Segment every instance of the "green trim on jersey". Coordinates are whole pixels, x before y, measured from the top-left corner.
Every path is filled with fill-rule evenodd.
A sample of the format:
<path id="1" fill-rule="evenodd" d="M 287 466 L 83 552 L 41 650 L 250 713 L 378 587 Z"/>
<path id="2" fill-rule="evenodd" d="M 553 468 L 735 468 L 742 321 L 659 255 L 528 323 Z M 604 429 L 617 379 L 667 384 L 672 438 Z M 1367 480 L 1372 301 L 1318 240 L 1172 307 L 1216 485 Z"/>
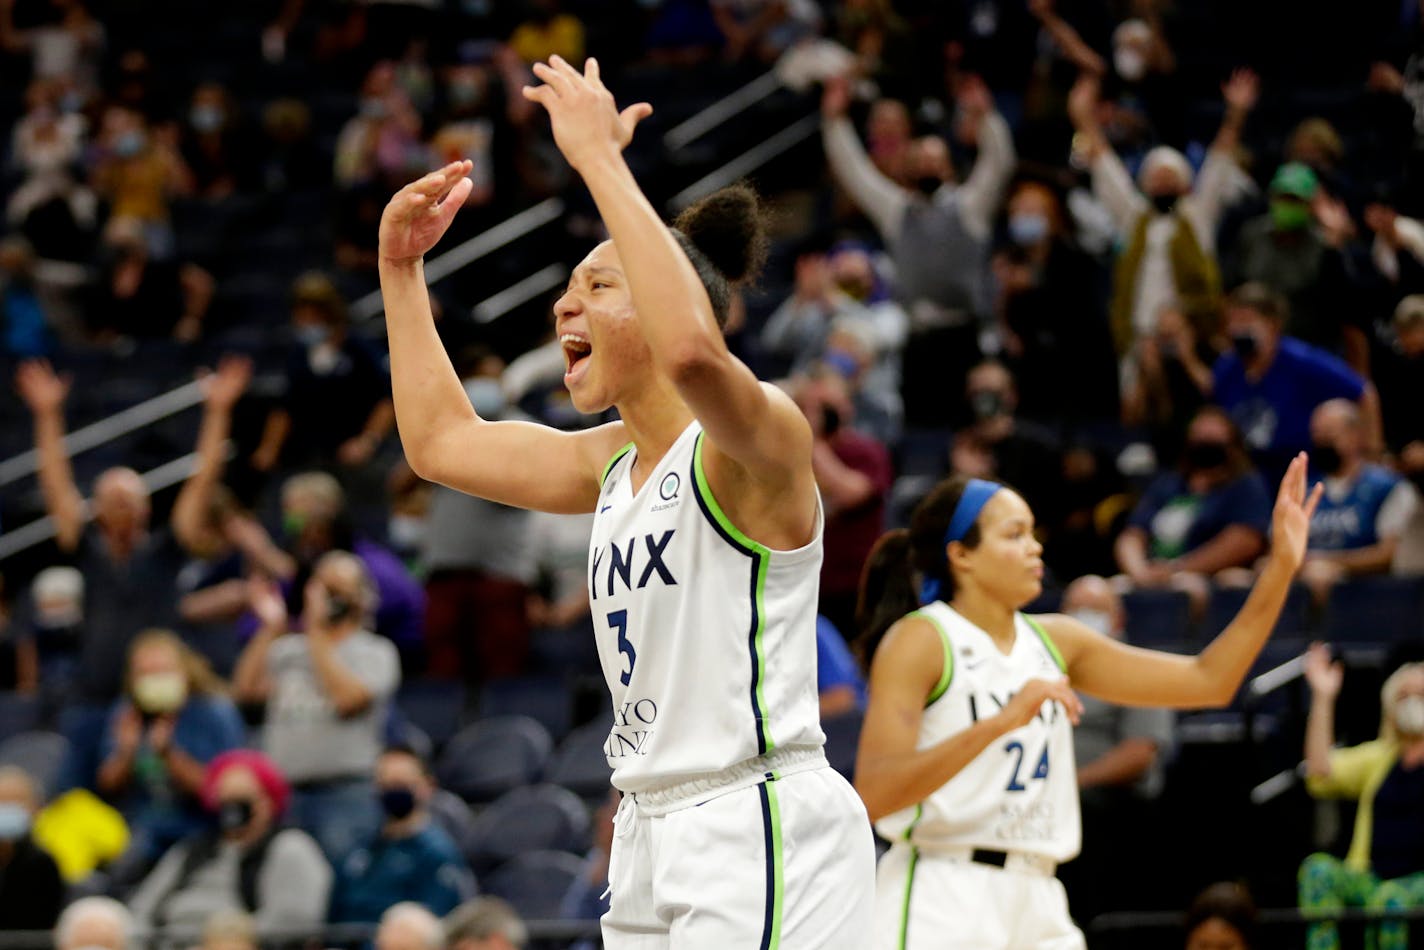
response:
<path id="1" fill-rule="evenodd" d="M 605 483 L 613 467 L 636 446 L 633 442 L 629 442 L 617 451 L 605 466 L 600 477 L 600 487 Z"/>
<path id="2" fill-rule="evenodd" d="M 779 945 L 784 907 L 784 855 L 779 802 L 774 779 L 763 784 L 768 798 L 771 827 L 773 853 L 771 857 L 772 871 L 774 878 L 771 919 L 772 927 L 768 943 L 769 950 L 777 950 Z"/>
<path id="3" fill-rule="evenodd" d="M 929 695 L 925 703 L 925 707 L 931 705 L 943 696 L 950 686 L 954 671 L 954 658 L 951 641 L 947 632 L 940 622 L 930 613 L 922 610 L 913 612 L 909 616 L 923 619 L 931 623 L 940 635 L 944 656 L 941 674 L 934 688 Z"/>
<path id="4" fill-rule="evenodd" d="M 897 946 L 899 950 L 903 950 L 907 947 L 908 927 L 910 920 L 911 898 L 915 872 L 918 861 L 918 848 L 911 848 L 903 897 L 902 911 Z"/>
<path id="5" fill-rule="evenodd" d="M 1063 673 L 1068 673 L 1066 664 L 1060 652 L 1046 631 L 1037 621 L 1025 614 L 1024 619 L 1042 641 L 1045 647 Z"/>
<path id="6" fill-rule="evenodd" d="M 753 637 L 757 664 L 755 697 L 758 716 L 757 727 L 763 747 L 759 754 L 769 754 L 775 747 L 775 743 L 766 725 L 768 716 L 763 687 L 766 677 L 764 638 L 766 627 L 765 589 L 767 572 L 772 554 L 770 549 L 746 536 L 727 516 L 712 492 L 703 465 L 704 432 L 699 432 L 696 437 L 693 456 L 693 470 L 698 495 L 724 535 L 753 558 L 756 573 L 753 609 L 756 617 L 756 629 Z"/>

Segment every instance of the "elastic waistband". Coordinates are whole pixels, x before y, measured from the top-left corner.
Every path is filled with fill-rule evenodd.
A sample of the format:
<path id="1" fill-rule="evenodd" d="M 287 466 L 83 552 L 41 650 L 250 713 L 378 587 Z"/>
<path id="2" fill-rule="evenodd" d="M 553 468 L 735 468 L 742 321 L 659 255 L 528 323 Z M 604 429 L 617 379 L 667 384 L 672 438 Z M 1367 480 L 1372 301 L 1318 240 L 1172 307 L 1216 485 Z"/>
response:
<path id="1" fill-rule="evenodd" d="M 642 814 L 654 816 L 680 810 L 740 789 L 795 773 L 829 766 L 821 746 L 793 746 L 776 749 L 767 755 L 745 760 L 719 772 L 710 773 L 677 783 L 632 793 L 628 796 Z"/>
<path id="2" fill-rule="evenodd" d="M 1057 863 L 1047 856 L 1021 851 L 1005 851 L 964 847 L 941 847 L 914 845 L 922 855 L 954 863 L 975 864 L 1002 869 L 1007 872 L 1022 873 L 1045 877 L 1053 877 L 1056 873 Z"/>

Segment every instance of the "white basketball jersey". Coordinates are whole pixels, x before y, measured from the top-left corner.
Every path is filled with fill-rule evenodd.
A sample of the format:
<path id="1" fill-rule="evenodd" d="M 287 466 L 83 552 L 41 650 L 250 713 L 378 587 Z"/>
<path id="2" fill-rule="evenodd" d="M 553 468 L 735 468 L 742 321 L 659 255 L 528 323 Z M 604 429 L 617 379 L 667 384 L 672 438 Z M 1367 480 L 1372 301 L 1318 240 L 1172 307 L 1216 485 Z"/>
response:
<path id="1" fill-rule="evenodd" d="M 889 841 L 903 840 L 932 852 L 935 848 L 967 848 L 1027 852 L 1062 863 L 1077 855 L 1082 837 L 1071 724 L 1059 703 L 1051 702 L 1029 724 L 999 738 L 925 801 L 877 821 L 876 830 Z M 917 749 L 930 748 L 998 712 L 1029 679 L 1059 679 L 1063 674 L 1062 659 L 1044 631 L 1021 614 L 1016 615 L 1014 648 L 1005 656 L 986 633 L 940 601 L 918 611 L 939 631 L 945 649 L 944 672 L 923 713 Z"/>
<path id="2" fill-rule="evenodd" d="M 643 792 L 704 777 L 779 748 L 823 746 L 816 686 L 815 629 L 821 556 L 821 517 L 818 511 L 815 539 L 795 551 L 773 551 L 749 539 L 728 520 L 710 491 L 701 467 L 702 427 L 693 421 L 634 494 L 631 475 L 637 453 L 631 445 L 614 457 L 605 472 L 590 542 L 589 573 L 590 602 L 600 660 L 612 698 L 613 723 L 605 748 L 615 786 L 626 792 Z"/>

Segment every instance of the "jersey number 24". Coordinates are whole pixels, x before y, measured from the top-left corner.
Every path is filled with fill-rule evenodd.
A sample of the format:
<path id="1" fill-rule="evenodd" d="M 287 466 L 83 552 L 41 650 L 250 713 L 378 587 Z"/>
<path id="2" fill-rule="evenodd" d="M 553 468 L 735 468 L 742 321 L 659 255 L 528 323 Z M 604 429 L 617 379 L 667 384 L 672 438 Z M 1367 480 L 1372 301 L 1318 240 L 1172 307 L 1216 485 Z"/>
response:
<path id="1" fill-rule="evenodd" d="M 1005 751 L 1015 757 L 1014 767 L 1006 791 L 1025 791 L 1027 786 L 1022 783 L 1020 779 L 1024 764 L 1026 753 L 1025 748 L 1021 742 L 1015 740 L 1006 744 Z M 1046 744 L 1033 772 L 1027 780 L 1043 780 L 1047 778 L 1049 773 L 1049 762 L 1048 749 Z"/>

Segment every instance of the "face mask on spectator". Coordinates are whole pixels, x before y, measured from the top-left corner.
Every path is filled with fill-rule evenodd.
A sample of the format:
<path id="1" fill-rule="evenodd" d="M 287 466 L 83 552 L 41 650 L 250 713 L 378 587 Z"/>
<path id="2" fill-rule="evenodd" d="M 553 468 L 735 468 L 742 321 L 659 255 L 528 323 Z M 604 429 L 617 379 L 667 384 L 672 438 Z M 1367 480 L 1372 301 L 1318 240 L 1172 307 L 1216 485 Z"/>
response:
<path id="1" fill-rule="evenodd" d="M 1223 442 L 1209 440 L 1189 441 L 1185 449 L 1185 458 L 1189 468 L 1196 471 L 1211 470 L 1225 465 L 1229 456 L 1228 445 Z"/>
<path id="2" fill-rule="evenodd" d="M 976 418 L 983 420 L 1006 414 L 1006 408 L 1007 402 L 1001 393 L 991 390 L 981 390 L 970 395 L 970 404 Z"/>
<path id="3" fill-rule="evenodd" d="M 1008 226 L 1009 235 L 1014 242 L 1023 247 L 1030 247 L 1038 244 L 1048 237 L 1050 228 L 1048 218 L 1044 215 L 1037 213 L 1021 213 L 1012 215 L 1009 219 Z"/>
<path id="4" fill-rule="evenodd" d="M 1269 210 L 1273 226 L 1276 231 L 1289 232 L 1301 231 L 1309 227 L 1312 218 L 1310 207 L 1299 201 L 1277 199 L 1270 202 Z"/>
<path id="5" fill-rule="evenodd" d="M 1129 47 L 1117 47 L 1114 52 L 1113 58 L 1114 68 L 1120 78 L 1128 82 L 1137 82 L 1145 76 L 1147 64 L 1145 56 L 1139 50 Z"/>
<path id="6" fill-rule="evenodd" d="M 416 809 L 416 797 L 413 789 L 406 786 L 394 786 L 385 788 L 380 791 L 379 799 L 381 807 L 387 816 L 398 821 L 405 819 Z"/>
<path id="7" fill-rule="evenodd" d="M 1393 714 L 1395 725 L 1401 733 L 1407 736 L 1424 736 L 1424 696 L 1412 695 L 1401 698 L 1395 703 Z"/>
<path id="8" fill-rule="evenodd" d="M 416 515 L 402 514 L 394 514 L 388 519 L 387 530 L 388 538 L 394 547 L 402 551 L 414 551 L 420 548 L 424 541 L 426 530 L 425 518 Z"/>
<path id="9" fill-rule="evenodd" d="M 122 158 L 133 158 L 142 152 L 146 144 L 146 136 L 139 130 L 130 130 L 121 134 L 114 143 L 114 154 Z"/>
<path id="10" fill-rule="evenodd" d="M 161 715 L 178 711 L 183 705 L 187 697 L 187 678 L 180 672 L 147 673 L 134 678 L 133 693 L 135 703 L 141 712 L 152 715 Z"/>
<path id="11" fill-rule="evenodd" d="M 1248 332 L 1239 333 L 1231 335 L 1231 342 L 1234 349 L 1241 360 L 1248 361 L 1252 359 L 1260 349 L 1259 342 L 1254 333 Z"/>
<path id="12" fill-rule="evenodd" d="M 448 93 L 451 104 L 458 108 L 469 108 L 480 104 L 484 97 L 484 89 L 480 83 L 467 80 L 462 80 L 450 83 Z"/>
<path id="13" fill-rule="evenodd" d="M 327 341 L 328 333 L 327 329 L 319 325 L 304 325 L 296 328 L 295 335 L 296 340 L 307 348 L 313 348 Z"/>
<path id="14" fill-rule="evenodd" d="M 1320 471 L 1328 475 L 1332 475 L 1340 471 L 1343 465 L 1343 460 L 1341 454 L 1333 444 L 1325 443 L 1314 443 L 1310 451 L 1310 459 Z"/>
<path id="15" fill-rule="evenodd" d="M 839 349 L 828 349 L 823 356 L 823 362 L 834 370 L 845 379 L 853 379 L 859 371 L 859 362 L 853 354 L 845 350 Z"/>
<path id="16" fill-rule="evenodd" d="M 1105 636 L 1112 636 L 1111 616 L 1105 611 L 1092 608 L 1080 608 L 1071 612 L 1072 616 L 1091 629 Z"/>
<path id="17" fill-rule="evenodd" d="M 1170 214 L 1175 207 L 1181 195 L 1173 194 L 1155 194 L 1149 196 L 1149 200 L 1157 213 L 1163 215 Z"/>
<path id="18" fill-rule="evenodd" d="M 940 188 L 944 183 L 942 179 L 937 176 L 931 175 L 925 175 L 916 179 L 916 187 L 920 192 L 926 196 L 933 196 Z"/>
<path id="19" fill-rule="evenodd" d="M 385 101 L 380 97 L 369 97 L 362 100 L 360 109 L 361 115 L 367 118 L 379 120 L 384 118 L 389 113 Z"/>
<path id="20" fill-rule="evenodd" d="M 222 127 L 224 120 L 224 113 L 219 107 L 211 105 L 197 105 L 190 111 L 189 122 L 198 133 L 209 133 L 217 131 Z"/>
<path id="21" fill-rule="evenodd" d="M 255 811 L 253 803 L 250 799 L 229 799 L 221 802 L 217 810 L 217 823 L 220 831 L 225 835 L 234 835 L 247 827 L 253 819 Z"/>
<path id="22" fill-rule="evenodd" d="M 506 404 L 505 396 L 499 380 L 491 377 L 481 377 L 468 380 L 464 383 L 465 392 L 477 414 L 482 418 L 491 419 L 498 417 L 504 409 Z"/>
<path id="23" fill-rule="evenodd" d="M 7 841 L 15 841 L 25 836 L 30 829 L 31 817 L 29 810 L 16 802 L 0 803 L 0 840 Z"/>

